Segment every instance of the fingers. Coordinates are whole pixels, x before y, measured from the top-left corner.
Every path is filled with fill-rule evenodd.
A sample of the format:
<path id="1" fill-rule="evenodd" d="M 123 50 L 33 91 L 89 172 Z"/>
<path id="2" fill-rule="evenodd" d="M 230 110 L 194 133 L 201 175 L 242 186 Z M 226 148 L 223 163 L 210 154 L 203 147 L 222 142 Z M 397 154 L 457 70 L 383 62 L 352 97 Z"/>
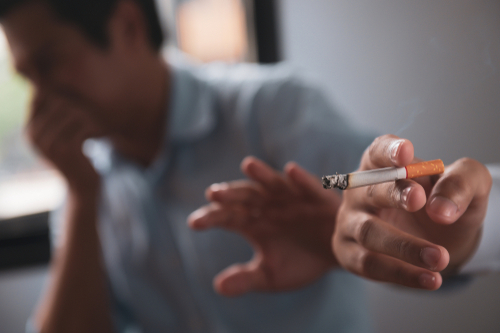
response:
<path id="1" fill-rule="evenodd" d="M 187 220 L 190 227 L 196 230 L 204 230 L 209 228 L 218 227 L 233 230 L 240 230 L 246 226 L 250 221 L 256 217 L 252 216 L 252 213 L 243 207 L 239 206 L 224 206 L 217 203 L 213 203 L 206 206 L 202 207 L 190 214 Z"/>
<path id="2" fill-rule="evenodd" d="M 367 250 L 355 242 L 350 242 L 344 246 L 343 252 L 347 255 L 338 259 L 346 269 L 356 274 L 373 280 L 392 283 L 414 288 L 433 290 L 438 289 L 442 283 L 442 276 L 438 273 L 414 266 L 389 256 Z"/>
<path id="3" fill-rule="evenodd" d="M 65 110 L 61 108 L 54 110 L 44 118 L 30 124 L 28 131 L 31 140 L 40 151 L 49 159 L 58 158 L 60 154 L 64 154 L 66 151 L 77 150 L 76 153 L 80 154 L 81 146 L 84 140 L 90 137 L 93 129 L 85 124 L 81 116 L 69 116 L 64 114 Z"/>
<path id="4" fill-rule="evenodd" d="M 456 221 L 465 213 L 470 205 L 480 205 L 485 207 L 491 186 L 492 182 L 491 176 L 485 166 L 478 162 L 467 158 L 464 158 L 447 167 L 445 172 L 436 183 L 431 192 L 426 208 L 427 213 L 432 220 L 438 223 L 446 224 L 450 224 Z M 479 223 L 483 220 L 483 216 L 473 220 Z M 477 212 L 484 215 L 485 209 L 478 209 Z"/>
<path id="5" fill-rule="evenodd" d="M 374 185 L 358 189 L 359 192 L 364 192 L 363 195 L 356 196 L 356 199 L 360 201 L 360 205 L 367 207 L 386 208 L 399 208 L 411 212 L 419 211 L 426 204 L 426 194 L 424 188 L 419 184 L 411 180 L 399 180 L 399 181 Z"/>
<path id="6" fill-rule="evenodd" d="M 214 280 L 214 287 L 217 292 L 224 296 L 231 297 L 239 296 L 252 291 L 257 291 L 264 290 L 266 286 L 266 281 L 267 281 L 265 272 L 261 268 L 259 263 L 260 259 L 255 258 L 251 262 L 244 264 L 239 264 L 233 265 L 223 271 L 216 276 Z"/>
<path id="7" fill-rule="evenodd" d="M 293 162 L 291 162 L 286 165 L 284 169 L 286 175 L 288 179 L 297 189 L 301 194 L 313 200 L 318 199 L 325 198 L 324 193 L 332 193 L 330 192 L 324 191 L 321 183 L 319 179 L 300 167 L 299 165 Z"/>
<path id="8" fill-rule="evenodd" d="M 336 231 L 333 242 L 334 252 L 340 264 L 345 268 L 354 273 L 364 277 L 379 281 L 394 283 L 410 287 L 432 290 L 439 288 L 442 282 L 442 276 L 436 272 L 443 271 L 448 265 L 450 261 L 450 255 L 445 248 L 402 231 L 374 216 L 341 211 L 339 218 L 345 221 Z"/>
<path id="9" fill-rule="evenodd" d="M 393 135 L 384 135 L 376 139 L 365 152 L 362 158 L 360 169 L 363 170 L 367 170 L 385 167 L 389 167 L 393 166 L 400 167 L 410 164 L 414 158 L 414 149 L 413 145 L 409 140 L 403 139 Z"/>
<path id="10" fill-rule="evenodd" d="M 359 195 L 354 199 L 359 207 L 380 209 L 383 208 L 392 208 L 403 209 L 410 212 L 414 212 L 424 207 L 426 200 L 426 196 L 424 188 L 417 182 L 409 180 L 398 180 L 400 181 L 369 186 L 356 190 Z M 403 139 L 393 135 L 385 135 L 375 139 L 363 155 L 361 163 L 360 170 L 367 170 L 388 167 L 399 167 L 408 165 L 415 160 L 413 144 L 409 140 Z"/>
<path id="11" fill-rule="evenodd" d="M 446 268 L 449 262 L 449 255 L 447 251 L 444 247 L 436 245 L 430 242 L 406 233 L 387 223 L 375 217 L 370 217 L 361 213 L 356 220 L 350 223 L 350 230 L 344 230 L 345 234 L 344 239 L 338 240 L 341 242 L 355 242 L 363 248 L 371 252 L 388 256 L 402 261 L 412 265 L 435 271 L 441 271 Z"/>
<path id="12" fill-rule="evenodd" d="M 63 110 L 60 103 L 55 103 L 52 108 L 49 109 L 41 107 L 34 111 L 33 112 L 27 127 L 27 131 L 29 136 L 32 141 L 36 141 L 39 136 L 47 132 L 47 129 L 50 129 L 52 125 L 59 123 L 63 118 Z"/>
<path id="13" fill-rule="evenodd" d="M 287 185 L 283 177 L 278 173 L 266 164 L 258 159 L 254 157 L 246 157 L 241 164 L 241 168 L 244 174 L 261 185 L 267 190 L 272 193 L 286 193 L 291 190 Z"/>
<path id="14" fill-rule="evenodd" d="M 228 183 L 220 183 L 211 185 L 206 191 L 205 193 L 207 200 L 217 202 L 228 205 L 234 204 L 238 204 L 250 207 L 257 207 L 263 205 L 264 199 L 264 193 L 258 185 L 252 182 L 243 180 L 241 181 L 235 181 Z"/>
<path id="15" fill-rule="evenodd" d="M 85 112 L 75 107 L 70 107 L 59 98 L 54 98 L 50 101 L 46 100 L 34 102 L 36 110 L 33 111 L 28 125 L 27 132 L 32 142 L 43 150 L 44 146 L 47 146 L 47 142 L 52 142 L 57 141 L 58 145 L 67 144 L 74 141 L 80 143 L 77 139 L 83 139 L 81 141 L 94 136 L 98 136 L 103 133 L 93 122 Z"/>

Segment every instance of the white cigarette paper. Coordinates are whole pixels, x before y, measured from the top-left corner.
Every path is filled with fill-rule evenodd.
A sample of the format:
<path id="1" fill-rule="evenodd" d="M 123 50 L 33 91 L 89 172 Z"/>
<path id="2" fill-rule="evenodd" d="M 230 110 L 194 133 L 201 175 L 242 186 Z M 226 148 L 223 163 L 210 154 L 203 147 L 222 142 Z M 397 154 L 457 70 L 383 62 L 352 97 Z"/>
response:
<path id="1" fill-rule="evenodd" d="M 344 190 L 367 186 L 404 179 L 408 179 L 439 174 L 444 172 L 444 163 L 440 160 L 433 160 L 409 165 L 405 167 L 397 168 L 391 167 L 359 172 L 355 172 L 347 174 L 339 174 L 323 177 L 323 187 L 326 189 L 338 188 Z"/>

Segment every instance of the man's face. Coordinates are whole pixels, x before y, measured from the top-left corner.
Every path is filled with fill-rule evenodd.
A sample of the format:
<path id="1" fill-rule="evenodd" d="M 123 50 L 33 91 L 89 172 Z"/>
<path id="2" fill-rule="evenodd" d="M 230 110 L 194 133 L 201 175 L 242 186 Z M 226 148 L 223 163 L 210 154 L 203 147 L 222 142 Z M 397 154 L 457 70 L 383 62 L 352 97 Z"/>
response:
<path id="1" fill-rule="evenodd" d="M 116 117 L 127 105 L 127 92 L 130 87 L 133 68 L 130 57 L 112 43 L 107 49 L 102 49 L 91 41 L 76 27 L 57 18 L 49 6 L 41 1 L 32 1 L 15 9 L 2 19 L 2 23 L 13 57 L 16 69 L 33 84 L 36 96 L 55 96 L 63 98 L 88 110 L 96 120 L 109 130 L 113 130 L 113 124 Z"/>

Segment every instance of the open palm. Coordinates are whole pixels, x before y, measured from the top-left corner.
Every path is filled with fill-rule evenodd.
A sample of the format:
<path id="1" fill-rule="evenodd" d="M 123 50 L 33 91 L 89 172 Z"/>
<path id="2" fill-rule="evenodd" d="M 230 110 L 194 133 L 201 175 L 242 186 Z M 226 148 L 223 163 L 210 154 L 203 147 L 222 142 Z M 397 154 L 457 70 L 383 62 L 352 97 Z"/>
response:
<path id="1" fill-rule="evenodd" d="M 188 220 L 191 227 L 198 230 L 214 227 L 220 227 L 242 234 L 253 246 L 255 255 L 250 262 L 236 264 L 226 269 L 215 278 L 214 283 L 217 292 L 227 296 L 236 296 L 252 291 L 285 291 L 299 288 L 311 283 L 337 265 L 336 260 L 331 249 L 331 239 L 334 230 L 335 220 L 341 197 L 334 192 L 323 190 L 320 181 L 293 163 L 286 165 L 284 175 L 278 173 L 262 162 L 250 156 L 242 162 L 242 170 L 250 179 L 221 184 L 214 184 L 206 191 L 207 199 L 212 202 L 192 213 Z"/>

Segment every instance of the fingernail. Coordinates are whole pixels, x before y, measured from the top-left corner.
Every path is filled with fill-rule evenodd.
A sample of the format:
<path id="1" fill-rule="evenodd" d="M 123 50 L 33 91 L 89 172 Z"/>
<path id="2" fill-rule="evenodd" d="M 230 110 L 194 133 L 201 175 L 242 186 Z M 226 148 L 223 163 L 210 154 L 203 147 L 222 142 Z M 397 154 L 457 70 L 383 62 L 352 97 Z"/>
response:
<path id="1" fill-rule="evenodd" d="M 443 197 L 437 196 L 431 201 L 430 205 L 430 209 L 436 214 L 441 215 L 445 217 L 451 217 L 455 215 L 458 211 L 458 206 L 452 201 L 448 199 Z"/>
<path id="2" fill-rule="evenodd" d="M 213 184 L 210 186 L 210 190 L 213 192 L 222 191 L 228 189 L 228 184 L 223 182 L 224 183 L 219 183 Z"/>
<path id="3" fill-rule="evenodd" d="M 413 188 L 412 186 L 405 188 L 401 193 L 401 203 L 403 204 L 404 208 L 407 208 L 408 204 L 408 200 L 411 192 Z"/>
<path id="4" fill-rule="evenodd" d="M 403 140 L 397 140 L 390 145 L 391 157 L 391 161 L 395 164 L 397 164 L 397 157 L 401 144 L 405 141 Z"/>
<path id="5" fill-rule="evenodd" d="M 425 247 L 427 248 L 422 249 L 420 255 L 423 262 L 432 270 L 436 268 L 439 261 L 441 257 L 441 252 L 437 249 L 429 247 Z"/>
<path id="6" fill-rule="evenodd" d="M 419 276 L 419 282 L 421 286 L 427 289 L 434 289 L 436 281 L 435 275 L 434 277 L 433 275 L 426 273 L 424 273 Z"/>
<path id="7" fill-rule="evenodd" d="M 214 184 L 210 186 L 209 200 L 222 200 L 224 191 L 228 189 L 228 187 L 229 187 L 227 183 L 217 183 L 219 184 Z"/>
<path id="8" fill-rule="evenodd" d="M 205 215 L 197 217 L 196 218 L 192 220 L 193 225 L 197 227 L 202 227 L 206 225 L 207 223 L 207 216 Z"/>

